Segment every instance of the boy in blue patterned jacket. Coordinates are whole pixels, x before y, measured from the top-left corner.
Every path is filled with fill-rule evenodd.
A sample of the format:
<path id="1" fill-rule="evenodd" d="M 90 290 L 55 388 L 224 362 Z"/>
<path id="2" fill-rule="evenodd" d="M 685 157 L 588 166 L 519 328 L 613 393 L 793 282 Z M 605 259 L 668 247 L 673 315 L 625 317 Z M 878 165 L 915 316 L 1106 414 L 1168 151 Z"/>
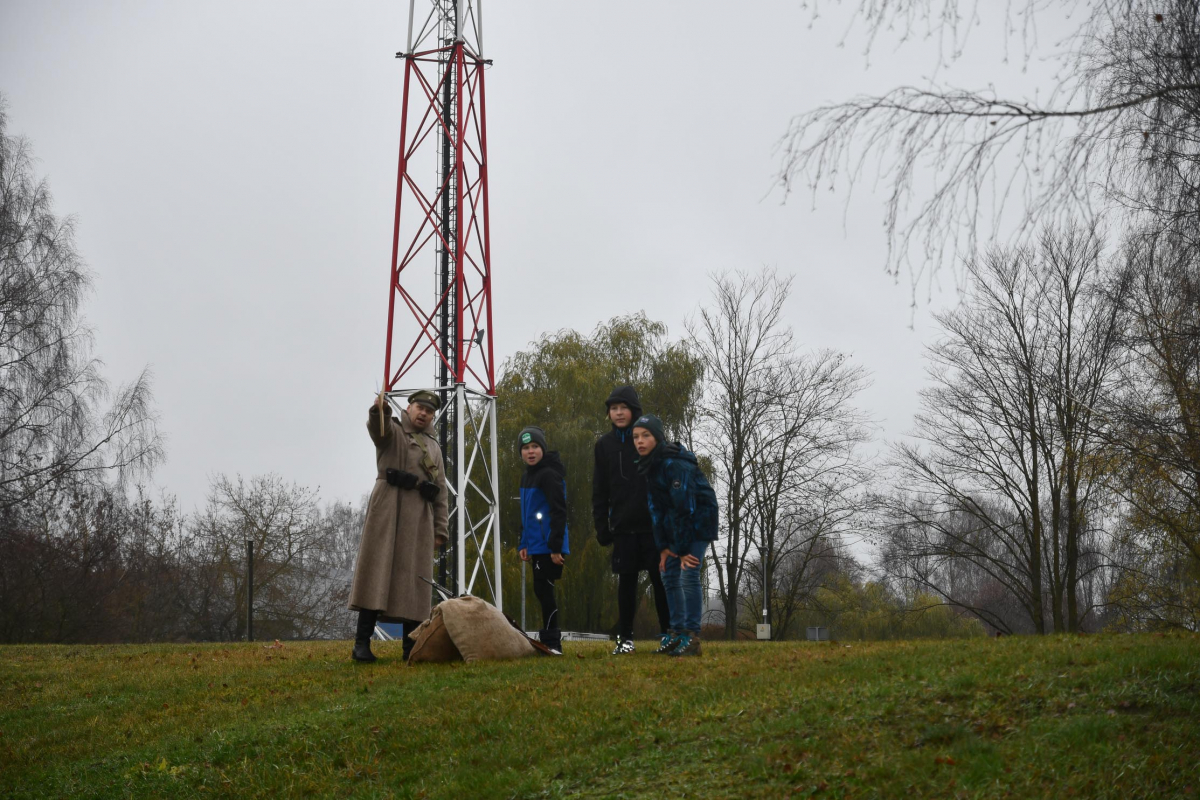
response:
<path id="1" fill-rule="evenodd" d="M 665 442 L 661 420 L 653 415 L 643 415 L 633 423 L 633 444 L 639 455 L 638 470 L 647 476 L 649 504 L 656 542 L 660 550 L 660 567 L 670 609 L 671 633 L 658 652 L 676 656 L 699 655 L 701 616 L 704 598 L 701 583 L 704 556 L 711 542 L 718 538 L 718 507 L 715 493 L 700 467 L 695 455 L 678 444 Z"/>
<path id="2" fill-rule="evenodd" d="M 521 458 L 527 466 L 522 478 L 520 491 L 522 528 L 519 553 L 522 560 L 532 562 L 534 592 L 541 606 L 543 627 L 539 632 L 539 640 L 561 655 L 561 633 L 555 595 L 555 585 L 562 575 L 564 561 L 569 552 L 565 480 L 565 468 L 557 452 L 549 452 L 544 432 L 538 427 L 528 426 L 519 433 L 519 443 Z"/>

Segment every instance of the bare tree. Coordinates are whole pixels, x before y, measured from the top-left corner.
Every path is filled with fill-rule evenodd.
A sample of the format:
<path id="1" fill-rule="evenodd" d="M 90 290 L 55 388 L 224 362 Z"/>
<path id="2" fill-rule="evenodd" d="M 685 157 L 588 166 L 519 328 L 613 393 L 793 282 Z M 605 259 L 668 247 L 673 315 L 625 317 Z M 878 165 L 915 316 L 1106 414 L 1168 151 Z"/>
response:
<path id="1" fill-rule="evenodd" d="M 999 12 L 1001 30 L 1021 32 L 1028 58 L 1037 52 L 1037 19 L 1049 13 L 1075 12 L 1076 29 L 1062 41 L 1052 42 L 1047 58 L 1055 62 L 1053 82 L 1037 99 L 1006 97 L 992 89 L 980 91 L 934 84 L 926 88 L 902 86 L 880 96 L 865 96 L 806 112 L 795 117 L 781 141 L 779 181 L 786 193 L 803 186 L 813 192 L 845 182 L 851 187 L 877 170 L 888 191 L 884 217 L 890 245 L 887 267 L 894 275 L 908 266 L 915 286 L 927 264 L 933 268 L 977 251 L 982 240 L 997 235 L 1007 212 L 1018 235 L 1111 211 L 1131 211 L 1142 224 L 1169 225 L 1183 220 L 1195 232 L 1200 194 L 1200 0 L 1165 0 L 1153 8 L 1131 0 L 1068 3 L 1028 0 Z M 883 30 L 899 29 L 905 38 L 922 32 L 943 42 L 938 54 L 940 68 L 949 74 L 979 16 L 980 4 L 964 0 L 861 0 L 856 15 L 867 22 L 872 41 Z"/>
<path id="2" fill-rule="evenodd" d="M 91 335 L 79 316 L 80 305 L 90 281 L 74 244 L 74 220 L 58 218 L 53 212 L 51 196 L 45 182 L 35 178 L 28 142 L 7 134 L 3 101 L 0 97 L 0 509 L 8 509 L 29 500 L 58 481 L 118 477 L 149 468 L 161 457 L 162 446 L 152 409 L 149 372 L 144 371 L 135 381 L 112 392 L 100 373 L 100 362 L 90 355 Z"/>
<path id="3" fill-rule="evenodd" d="M 1093 232 L 1074 228 L 1059 232 L 1044 231 L 1040 239 L 1040 265 L 1048 286 L 1036 311 L 1049 325 L 1040 379 L 1051 436 L 1040 437 L 1043 457 L 1050 466 L 1046 478 L 1050 511 L 1048 581 L 1052 602 L 1051 611 L 1055 630 L 1078 631 L 1082 562 L 1081 542 L 1094 542 L 1099 534 L 1101 500 L 1107 500 L 1105 479 L 1109 466 L 1099 457 L 1108 423 L 1099 409 L 1103 398 L 1114 389 L 1120 361 L 1120 331 L 1118 308 L 1102 290 L 1102 260 L 1099 237 Z M 1089 606 L 1100 599 L 1089 594 Z"/>
<path id="4" fill-rule="evenodd" d="M 772 384 L 780 361 L 793 355 L 793 332 L 782 323 L 782 310 L 791 282 L 768 269 L 756 274 L 741 272 L 713 277 L 713 301 L 686 324 L 703 367 L 707 391 L 702 404 L 703 425 L 698 433 L 705 452 L 712 460 L 719 499 L 722 536 L 716 554 L 719 591 L 724 608 L 726 636 L 735 638 L 741 601 L 740 592 L 748 555 L 755 540 L 753 533 L 752 435 L 769 413 L 768 399 L 777 395 Z"/>
<path id="5" fill-rule="evenodd" d="M 926 447 L 900 443 L 895 449 L 899 494 L 888 499 L 885 531 L 891 567 L 954 604 L 967 608 L 1002 631 L 1012 625 L 979 602 L 981 574 L 1020 605 L 1035 632 L 1074 630 L 1098 598 L 1088 597 L 1083 611 L 1078 608 L 1081 581 L 1095 569 L 1099 491 L 1104 470 L 1094 416 L 1098 399 L 1110 385 L 1116 362 L 1116 317 L 1097 291 L 1100 263 L 1094 236 L 1079 231 L 1044 235 L 1040 250 L 996 251 L 968 265 L 970 284 L 961 309 L 936 316 L 945 334 L 929 350 L 933 386 L 923 391 L 916 433 Z M 968 586 L 954 585 L 955 561 L 970 565 Z"/>
<path id="6" fill-rule="evenodd" d="M 763 397 L 766 412 L 757 426 L 748 432 L 751 454 L 749 463 L 752 528 L 758 571 L 765 571 L 759 584 L 768 588 L 765 606 L 768 624 L 779 620 L 781 632 L 786 631 L 791 619 L 817 583 L 809 579 L 808 570 L 846 535 L 848 525 L 862 506 L 862 489 L 870 477 L 857 447 L 870 439 L 866 416 L 853 403 L 868 381 L 863 368 L 849 364 L 845 355 L 828 349 L 807 354 L 789 356 L 772 367 L 771 392 Z"/>
<path id="7" fill-rule="evenodd" d="M 244 637 L 247 601 L 245 552 L 247 540 L 254 543 L 254 607 L 257 633 L 268 638 L 316 638 L 339 626 L 345 619 L 344 558 L 339 557 L 336 529 L 318 506 L 315 492 L 272 475 L 249 478 L 217 476 L 212 483 L 206 509 L 192 520 L 189 533 L 188 593 L 194 613 L 193 636 L 204 639 L 236 640 Z"/>
<path id="8" fill-rule="evenodd" d="M 852 403 L 867 382 L 864 371 L 830 349 L 798 354 L 792 332 L 781 319 L 791 282 L 768 269 L 754 274 L 740 272 L 713 278 L 713 304 L 700 310 L 688 327 L 707 379 L 698 432 L 704 453 L 712 460 L 721 509 L 722 539 L 714 548 L 718 564 L 717 581 L 724 610 L 725 634 L 733 639 L 740 623 L 753 617 L 741 591 L 749 563 L 766 572 L 766 586 L 774 588 L 780 565 L 787 565 L 787 574 L 778 575 L 780 585 L 796 591 L 783 591 L 768 604 L 788 614 L 799 601 L 807 563 L 821 553 L 830 539 L 844 528 L 855 509 L 854 491 L 865 481 L 865 468 L 856 448 L 868 438 L 865 417 Z"/>

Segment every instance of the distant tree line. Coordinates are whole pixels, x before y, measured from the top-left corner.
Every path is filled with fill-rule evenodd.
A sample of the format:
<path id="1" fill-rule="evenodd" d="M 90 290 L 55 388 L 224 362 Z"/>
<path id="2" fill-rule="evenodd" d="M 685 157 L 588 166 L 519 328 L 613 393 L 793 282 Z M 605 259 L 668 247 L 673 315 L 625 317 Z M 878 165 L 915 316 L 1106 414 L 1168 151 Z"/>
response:
<path id="1" fill-rule="evenodd" d="M 819 185 L 839 174 L 858 177 L 864 152 L 884 159 L 893 270 L 924 246 L 922 264 L 961 258 L 961 303 L 934 317 L 938 333 L 927 349 L 928 377 L 912 432 L 869 458 L 877 434 L 858 402 L 870 376 L 847 354 L 798 342 L 784 320 L 791 280 L 769 269 L 720 273 L 679 339 L 642 313 L 606 320 L 589 333 L 566 330 L 548 334 L 506 361 L 499 383 L 501 497 L 515 497 L 521 471 L 514 439 L 521 426 L 539 423 L 566 463 L 572 549 L 559 600 L 565 628 L 608 632 L 616 622 L 615 579 L 591 529 L 592 443 L 608 428 L 603 400 L 614 385 L 632 383 L 672 436 L 697 452 L 719 495 L 722 531 L 706 570 L 709 633 L 742 638 L 768 620 L 776 638 L 802 638 L 808 626 L 824 625 L 841 639 L 1200 628 L 1200 157 L 1200 13 L 1196 0 L 1172 0 L 1153 13 L 1131 2 L 1096 2 L 1063 50 L 1072 68 L 1045 106 L 970 92 L 903 89 L 798 116 L 783 145 L 783 181 Z M 147 375 L 116 389 L 104 381 L 79 312 L 89 278 L 74 245 L 71 221 L 53 215 L 48 189 L 33 176 L 27 143 L 7 135 L 0 113 L 0 641 L 234 640 L 245 636 L 245 541 L 255 541 L 256 635 L 267 638 L 348 636 L 345 594 L 362 523 L 363 504 L 330 503 L 279 476 L 213 478 L 205 508 L 185 515 L 171 498 L 148 498 L 136 487 L 163 456 Z M 1026 203 L 1016 236 L 1006 245 L 983 246 L 975 233 L 992 179 L 1003 179 L 1001 153 L 1015 146 L 1020 164 L 1013 192 Z M 935 27 L 959 21 L 957 0 L 900 0 L 859 6 L 873 29 L 924 16 Z M 521 599 L 517 501 L 501 503 L 506 611 L 515 614 Z M 909 205 L 923 165 L 933 164 L 935 196 Z M 1032 0 L 1021 14 L 1031 20 L 1043 5 Z"/>
<path id="2" fill-rule="evenodd" d="M 350 617 L 345 608 L 348 583 L 365 509 L 338 504 L 319 505 L 315 493 L 271 475 L 245 480 L 220 476 L 213 480 L 205 509 L 183 516 L 173 498 L 153 498 L 97 482 L 58 485 L 0 519 L 0 642 L 56 641 L 77 642 L 236 640 L 246 638 L 246 540 L 254 543 L 254 631 L 256 639 L 348 638 Z"/>

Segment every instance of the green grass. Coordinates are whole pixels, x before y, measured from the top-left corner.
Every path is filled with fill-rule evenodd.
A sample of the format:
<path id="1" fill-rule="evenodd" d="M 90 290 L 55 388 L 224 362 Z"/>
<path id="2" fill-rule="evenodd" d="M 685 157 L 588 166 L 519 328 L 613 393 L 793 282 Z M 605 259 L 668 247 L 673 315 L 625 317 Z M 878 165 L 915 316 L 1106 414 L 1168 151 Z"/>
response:
<path id="1" fill-rule="evenodd" d="M 0 648 L 0 797 L 325 796 L 380 797 L 906 797 L 1186 797 L 1200 792 L 1200 636 L 1091 636 L 879 643 L 707 643 L 699 659 L 676 660 L 653 656 L 648 642 L 634 655 L 613 659 L 602 644 L 568 645 L 567 656 L 498 663 L 403 666 L 397 644 L 375 645 L 383 660 L 367 667 L 349 662 L 349 643 L 114 646 L 10 646 Z"/>

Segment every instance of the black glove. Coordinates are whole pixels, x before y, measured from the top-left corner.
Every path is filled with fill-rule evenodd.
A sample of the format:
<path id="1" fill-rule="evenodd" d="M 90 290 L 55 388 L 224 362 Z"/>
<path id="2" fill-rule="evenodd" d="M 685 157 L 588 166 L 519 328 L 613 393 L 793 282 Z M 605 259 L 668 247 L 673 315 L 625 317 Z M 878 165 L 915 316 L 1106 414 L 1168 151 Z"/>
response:
<path id="1" fill-rule="evenodd" d="M 599 544 L 606 547 L 613 544 L 613 535 L 608 527 L 606 526 L 603 528 L 597 528 L 596 537 Z"/>
<path id="2" fill-rule="evenodd" d="M 402 470 L 391 468 L 386 469 L 386 481 L 391 485 L 404 489 L 413 489 L 418 487 L 418 478 L 415 474 Z"/>
<path id="3" fill-rule="evenodd" d="M 416 487 L 419 493 L 426 501 L 433 502 L 437 497 L 440 490 L 438 486 L 427 480 L 422 482 Z"/>

